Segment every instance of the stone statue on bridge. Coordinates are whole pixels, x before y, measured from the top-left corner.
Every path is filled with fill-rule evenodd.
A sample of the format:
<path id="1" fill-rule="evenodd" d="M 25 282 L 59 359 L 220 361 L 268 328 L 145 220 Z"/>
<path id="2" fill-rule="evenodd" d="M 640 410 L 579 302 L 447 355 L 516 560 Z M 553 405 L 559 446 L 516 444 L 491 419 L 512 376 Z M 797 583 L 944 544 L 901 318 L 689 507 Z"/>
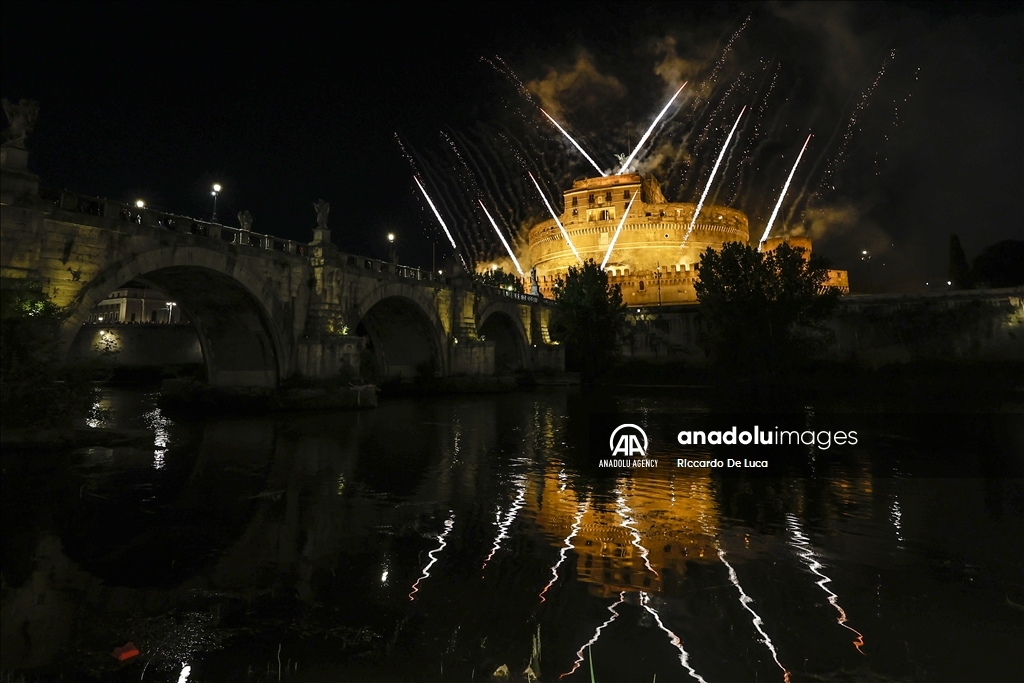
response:
<path id="1" fill-rule="evenodd" d="M 328 216 L 331 204 L 321 199 L 313 205 L 317 215 L 317 228 L 321 230 L 327 230 Z"/>
<path id="2" fill-rule="evenodd" d="M 15 104 L 3 98 L 2 105 L 10 125 L 3 133 L 4 140 L 2 145 L 24 149 L 27 136 L 33 129 L 37 119 L 39 106 L 37 102 L 24 99 Z"/>
<path id="3" fill-rule="evenodd" d="M 243 231 L 251 231 L 253 220 L 252 214 L 247 210 L 242 210 L 237 215 L 240 227 Z"/>

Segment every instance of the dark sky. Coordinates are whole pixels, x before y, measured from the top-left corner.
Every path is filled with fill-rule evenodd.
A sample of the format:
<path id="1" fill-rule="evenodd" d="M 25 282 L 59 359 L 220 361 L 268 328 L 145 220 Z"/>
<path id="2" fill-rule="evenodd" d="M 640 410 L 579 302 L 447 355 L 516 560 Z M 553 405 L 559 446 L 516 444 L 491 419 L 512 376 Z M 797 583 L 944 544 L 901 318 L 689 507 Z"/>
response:
<path id="1" fill-rule="evenodd" d="M 809 232 L 817 251 L 850 272 L 855 290 L 917 289 L 946 279 L 949 234 L 958 233 L 970 259 L 994 241 L 1024 238 L 1024 16 L 1021 3 L 713 3 L 415 4 L 0 3 L 3 98 L 38 100 L 41 118 L 29 141 L 32 167 L 44 184 L 127 201 L 140 197 L 165 210 L 208 218 L 212 182 L 224 184 L 217 215 L 229 226 L 240 209 L 252 211 L 255 231 L 308 241 L 315 219 L 312 202 L 328 200 L 335 243 L 349 251 L 386 257 L 385 233 L 396 232 L 402 262 L 429 266 L 431 240 L 442 257 L 451 251 L 411 179 L 416 168 L 470 259 L 498 255 L 502 248 L 475 203 L 481 197 L 513 234 L 545 214 L 525 171 L 531 170 L 551 197 L 593 169 L 538 113 L 541 105 L 562 122 L 605 169 L 629 151 L 682 80 L 690 83 L 638 157 L 640 170 L 656 174 L 670 200 L 695 202 L 742 106 L 748 106 L 710 191 L 713 200 L 748 212 L 752 235 L 761 233 L 804 138 L 813 134 L 773 231 Z"/>

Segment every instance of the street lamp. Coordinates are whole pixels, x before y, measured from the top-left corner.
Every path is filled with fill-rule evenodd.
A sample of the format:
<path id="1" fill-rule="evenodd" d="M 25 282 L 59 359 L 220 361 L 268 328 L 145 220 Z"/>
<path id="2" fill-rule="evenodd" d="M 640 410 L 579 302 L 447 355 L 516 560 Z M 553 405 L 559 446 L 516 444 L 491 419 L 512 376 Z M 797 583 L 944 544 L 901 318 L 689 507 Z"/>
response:
<path id="1" fill-rule="evenodd" d="M 395 247 L 395 234 L 390 232 L 387 235 L 387 239 L 389 243 L 389 252 L 390 259 L 393 264 L 397 265 L 397 255 Z"/>
<path id="2" fill-rule="evenodd" d="M 221 184 L 215 183 L 212 187 L 213 205 L 212 222 L 216 222 L 216 214 L 217 198 L 222 188 Z"/>
<path id="3" fill-rule="evenodd" d="M 140 199 L 136 199 L 135 205 L 138 209 L 142 209 L 145 208 L 145 204 L 144 200 Z"/>
<path id="4" fill-rule="evenodd" d="M 174 302 L 166 302 L 166 306 L 168 313 L 168 324 L 171 324 L 173 321 L 173 308 L 177 304 Z"/>

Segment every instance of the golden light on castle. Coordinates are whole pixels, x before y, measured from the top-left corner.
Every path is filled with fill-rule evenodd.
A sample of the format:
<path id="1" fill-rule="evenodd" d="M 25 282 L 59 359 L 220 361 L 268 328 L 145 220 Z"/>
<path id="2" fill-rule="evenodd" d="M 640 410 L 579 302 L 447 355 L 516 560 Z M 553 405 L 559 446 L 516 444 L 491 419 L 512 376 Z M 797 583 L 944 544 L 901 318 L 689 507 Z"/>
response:
<path id="1" fill-rule="evenodd" d="M 620 285 L 625 303 L 631 306 L 689 303 L 697 301 L 694 286 L 701 254 L 709 247 L 717 250 L 729 242 L 750 243 L 748 218 L 743 212 L 725 206 L 704 204 L 695 222 L 696 203 L 667 202 L 655 177 L 627 173 L 579 180 L 563 193 L 563 209 L 557 220 L 553 217 L 534 225 L 528 232 L 529 258 L 536 271 L 540 292 L 546 297 L 553 298 L 555 282 L 582 261 L 604 262 L 610 283 Z M 765 242 L 765 250 L 770 251 L 786 240 L 810 257 L 811 241 L 803 237 L 776 237 Z M 830 271 L 829 284 L 848 292 L 846 271 Z"/>

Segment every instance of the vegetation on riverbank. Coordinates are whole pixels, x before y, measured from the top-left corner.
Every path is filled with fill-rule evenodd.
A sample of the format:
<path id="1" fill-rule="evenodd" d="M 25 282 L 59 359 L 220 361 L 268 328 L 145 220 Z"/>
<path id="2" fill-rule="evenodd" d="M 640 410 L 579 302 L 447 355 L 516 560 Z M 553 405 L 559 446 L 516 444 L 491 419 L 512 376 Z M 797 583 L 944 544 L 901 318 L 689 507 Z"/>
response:
<path id="1" fill-rule="evenodd" d="M 75 418 L 89 413 L 96 400 L 96 381 L 106 377 L 107 370 L 104 356 L 91 363 L 70 365 L 63 363 L 59 339 L 60 327 L 67 313 L 52 302 L 39 290 L 26 287 L 5 287 L 0 292 L 0 425 L 6 428 L 68 428 Z"/>

